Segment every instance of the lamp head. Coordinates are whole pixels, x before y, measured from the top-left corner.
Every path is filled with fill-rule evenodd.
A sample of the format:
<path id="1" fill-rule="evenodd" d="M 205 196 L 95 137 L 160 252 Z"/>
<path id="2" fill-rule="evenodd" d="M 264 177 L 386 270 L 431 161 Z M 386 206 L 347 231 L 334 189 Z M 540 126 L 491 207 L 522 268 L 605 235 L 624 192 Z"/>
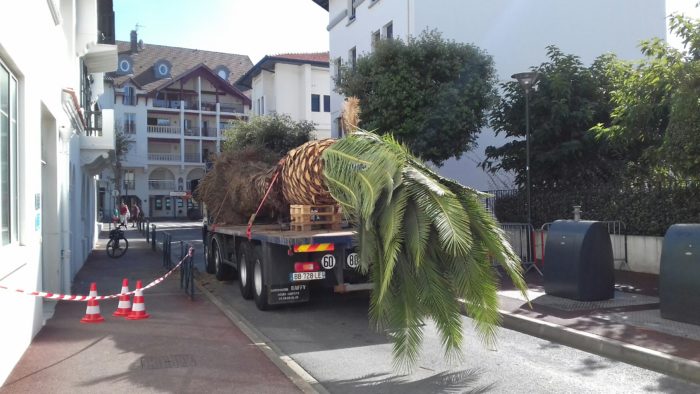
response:
<path id="1" fill-rule="evenodd" d="M 538 73 L 534 71 L 525 72 L 513 74 L 510 78 L 516 79 L 526 92 L 530 90 L 537 82 L 539 77 Z"/>

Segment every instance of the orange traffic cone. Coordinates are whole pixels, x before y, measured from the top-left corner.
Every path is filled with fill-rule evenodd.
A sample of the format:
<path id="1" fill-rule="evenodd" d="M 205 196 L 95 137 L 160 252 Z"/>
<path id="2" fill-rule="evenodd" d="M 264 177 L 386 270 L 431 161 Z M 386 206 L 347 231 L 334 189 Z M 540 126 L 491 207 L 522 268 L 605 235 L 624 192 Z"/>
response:
<path id="1" fill-rule="evenodd" d="M 151 317 L 146 312 L 143 294 L 141 289 L 142 287 L 142 281 L 138 279 L 136 286 L 135 293 L 133 301 L 133 305 L 130 314 L 126 318 L 130 320 L 136 320 L 145 319 Z"/>
<path id="2" fill-rule="evenodd" d="M 104 318 L 100 315 L 99 302 L 95 299 L 89 299 L 87 302 L 87 306 L 86 313 L 85 317 L 80 320 L 81 323 L 100 323 L 104 322 Z M 90 288 L 89 297 L 97 297 L 96 283 L 92 282 Z"/>
<path id="3" fill-rule="evenodd" d="M 130 295 L 126 294 L 129 292 L 128 285 L 128 279 L 124 278 L 123 281 L 119 299 L 118 308 L 113 314 L 113 316 L 121 317 L 125 317 L 129 315 L 131 311 L 131 302 Z"/>

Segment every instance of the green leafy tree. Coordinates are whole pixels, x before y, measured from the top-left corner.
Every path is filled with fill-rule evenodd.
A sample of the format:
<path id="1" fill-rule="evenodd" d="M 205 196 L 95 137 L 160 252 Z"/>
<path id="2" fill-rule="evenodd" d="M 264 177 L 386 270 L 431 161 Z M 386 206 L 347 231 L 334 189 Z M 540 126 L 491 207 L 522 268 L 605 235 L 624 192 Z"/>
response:
<path id="1" fill-rule="evenodd" d="M 362 114 L 360 126 L 364 129 L 393 134 L 399 141 L 405 144 L 422 159 L 431 161 L 439 166 L 450 157 L 461 157 L 462 153 L 474 148 L 479 131 L 487 122 L 486 112 L 493 103 L 495 72 L 492 58 L 482 50 L 472 45 L 445 40 L 438 32 L 423 32 L 418 38 L 410 38 L 405 42 L 397 39 L 379 41 L 371 53 L 359 58 L 355 66 L 347 65 L 342 68 L 339 80 L 336 80 L 337 90 L 341 95 L 359 97 Z"/>
<path id="2" fill-rule="evenodd" d="M 596 139 L 589 129 L 599 123 L 607 125 L 612 107 L 609 103 L 609 83 L 605 71 L 614 58 L 610 56 L 599 57 L 590 67 L 585 67 L 578 56 L 564 53 L 555 46 L 549 46 L 547 50 L 548 60 L 535 69 L 539 72 L 539 84 L 529 92 L 530 128 L 530 149 L 531 183 L 533 188 L 564 188 L 613 178 L 622 164 L 618 153 L 610 149 L 607 143 Z M 502 96 L 491 115 L 491 123 L 497 134 L 504 134 L 510 141 L 499 147 L 489 146 L 486 150 L 486 159 L 481 166 L 494 172 L 501 170 L 512 172 L 516 175 L 516 183 L 523 186 L 526 182 L 526 130 L 525 91 L 516 80 L 502 84 Z"/>
<path id="3" fill-rule="evenodd" d="M 227 152 L 241 151 L 247 149 L 264 149 L 271 152 L 280 157 L 287 153 L 290 149 L 294 148 L 308 141 L 312 138 L 315 127 L 314 122 L 304 121 L 294 121 L 289 115 L 272 114 L 274 115 L 256 116 L 247 121 L 234 121 L 231 128 L 226 130 L 224 134 L 225 138 L 222 149 Z"/>
<path id="4" fill-rule="evenodd" d="M 611 99 L 614 106 L 609 125 L 600 124 L 594 129 L 598 136 L 611 142 L 633 156 L 630 162 L 631 175 L 638 179 L 647 179 L 658 177 L 681 179 L 697 179 L 700 168 L 700 126 L 698 119 L 700 92 L 700 21 L 675 14 L 670 19 L 670 30 L 680 37 L 685 46 L 684 50 L 675 49 L 662 40 L 655 39 L 642 42 L 641 47 L 644 59 L 636 63 L 619 61 L 611 64 L 607 71 L 612 85 Z"/>
<path id="5" fill-rule="evenodd" d="M 494 341 L 496 325 L 500 322 L 497 291 L 498 283 L 492 260 L 499 262 L 517 287 L 525 294 L 526 286 L 522 278 L 520 262 L 494 218 L 486 210 L 480 200 L 486 195 L 436 175 L 390 135 L 378 136 L 370 132 L 358 131 L 332 145 L 323 152 L 325 180 L 333 197 L 356 224 L 360 251 L 360 269 L 369 274 L 374 286 L 370 303 L 370 316 L 379 329 L 388 329 L 393 338 L 394 365 L 402 369 L 414 366 L 418 359 L 424 324 L 429 319 L 435 322 L 447 357 L 459 357 L 463 338 L 461 311 L 464 306 L 476 323 L 476 328 L 486 342 Z"/>

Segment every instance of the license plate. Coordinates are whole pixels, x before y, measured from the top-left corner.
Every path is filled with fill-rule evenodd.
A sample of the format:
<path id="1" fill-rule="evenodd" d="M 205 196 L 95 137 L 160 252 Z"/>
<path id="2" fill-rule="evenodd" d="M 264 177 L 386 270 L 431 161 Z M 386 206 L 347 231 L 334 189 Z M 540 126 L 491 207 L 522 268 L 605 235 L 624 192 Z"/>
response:
<path id="1" fill-rule="evenodd" d="M 316 272 L 299 272 L 290 274 L 290 281 L 300 281 L 317 280 L 321 280 L 326 278 L 326 272 L 322 271 Z"/>

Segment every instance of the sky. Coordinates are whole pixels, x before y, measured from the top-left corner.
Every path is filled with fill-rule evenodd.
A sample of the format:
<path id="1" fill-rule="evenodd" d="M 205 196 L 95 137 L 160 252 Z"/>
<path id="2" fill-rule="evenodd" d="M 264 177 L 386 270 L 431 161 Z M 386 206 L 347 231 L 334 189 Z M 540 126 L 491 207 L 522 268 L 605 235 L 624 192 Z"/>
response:
<path id="1" fill-rule="evenodd" d="M 263 56 L 284 53 L 319 52 L 328 51 L 328 33 L 326 29 L 329 19 L 329 13 L 310 0 L 114 0 L 116 39 L 128 42 L 130 31 L 138 25 L 138 35 L 145 43 L 248 55 L 253 63 L 257 63 Z M 689 16 L 700 18 L 700 8 L 694 7 L 699 0 L 666 0 L 667 13 L 682 12 Z M 672 45 L 679 46 L 680 42 L 673 37 L 668 37 Z"/>
<path id="2" fill-rule="evenodd" d="M 328 33 L 326 29 L 329 19 L 328 12 L 310 0 L 114 0 L 116 40 L 129 41 L 131 32 L 138 23 L 138 38 L 143 40 L 144 45 L 153 44 L 248 55 L 253 63 L 257 63 L 263 56 L 284 53 L 328 52 Z"/>

